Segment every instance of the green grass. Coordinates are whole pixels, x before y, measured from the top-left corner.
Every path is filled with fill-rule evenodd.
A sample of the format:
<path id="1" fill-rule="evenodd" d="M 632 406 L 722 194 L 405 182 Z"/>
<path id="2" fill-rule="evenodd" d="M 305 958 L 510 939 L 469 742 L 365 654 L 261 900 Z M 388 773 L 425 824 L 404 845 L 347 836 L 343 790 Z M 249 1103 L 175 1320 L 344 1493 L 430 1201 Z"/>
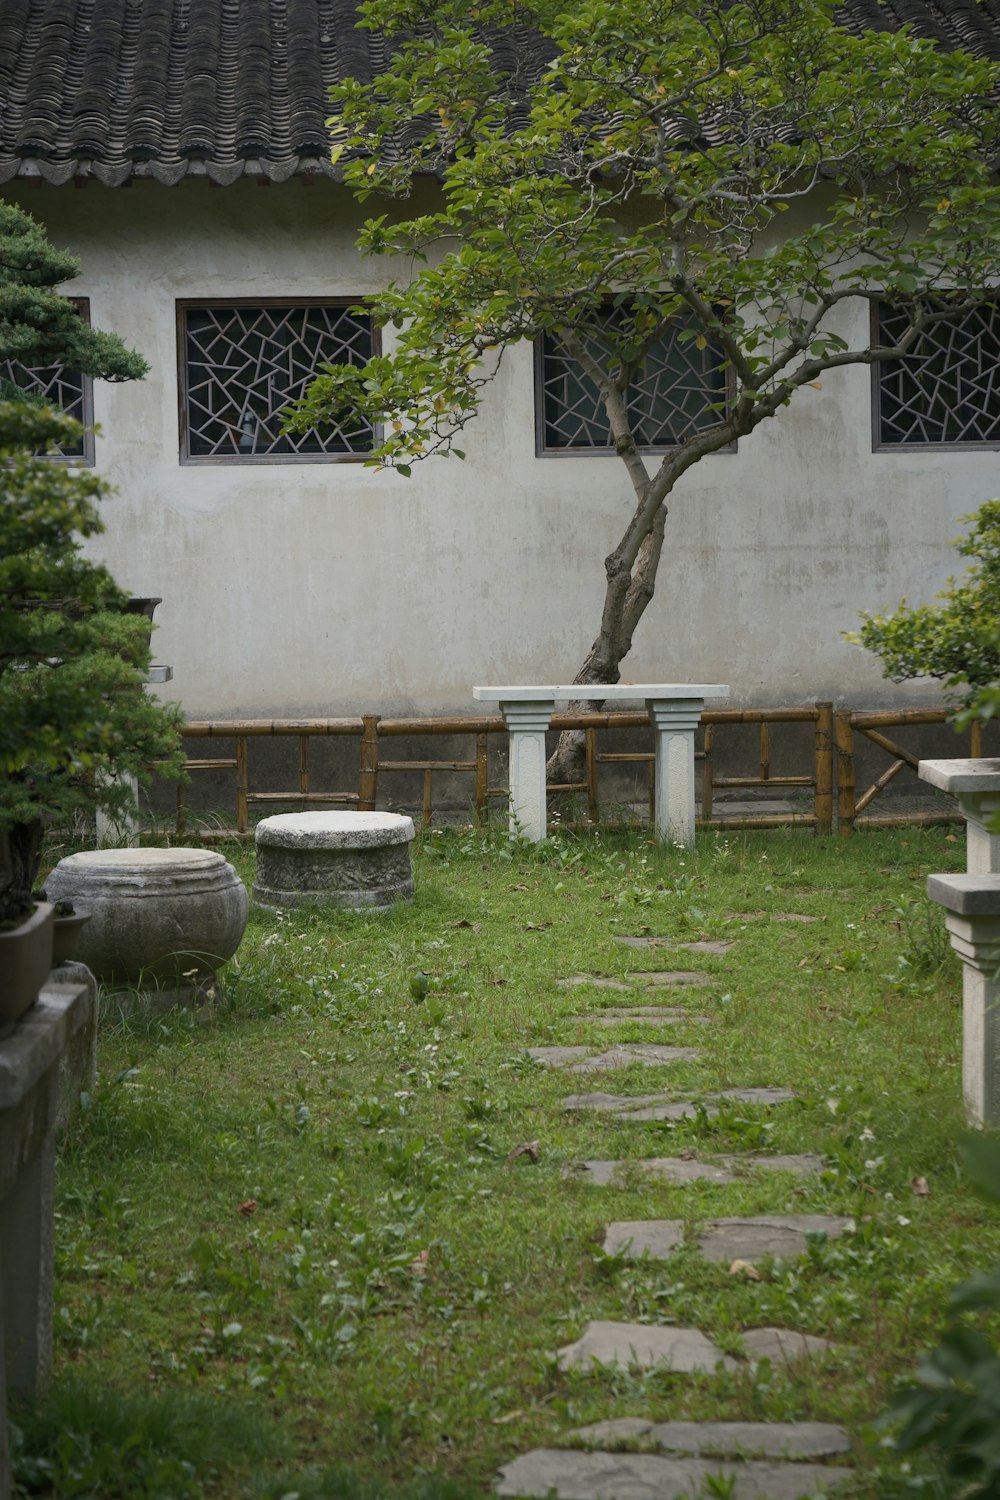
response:
<path id="1" fill-rule="evenodd" d="M 905 1484 L 869 1427 L 892 1386 L 938 1333 L 947 1289 L 1000 1256 L 999 1218 L 961 1182 L 955 1147 L 962 1128 L 960 971 L 922 894 L 927 872 L 964 867 L 964 843 L 936 829 L 830 840 L 795 832 L 701 837 L 696 852 L 664 851 L 641 835 L 559 835 L 533 851 L 501 838 L 450 830 L 427 837 L 415 854 L 416 901 L 385 918 L 303 912 L 281 918 L 254 911 L 218 1011 L 104 1023 L 98 1087 L 65 1143 L 59 1168 L 55 1405 L 18 1419 L 25 1432 L 16 1462 L 27 1493 L 67 1495 L 331 1497 L 418 1500 L 486 1496 L 497 1465 L 601 1417 L 819 1419 L 845 1422 L 855 1439 L 859 1494 L 895 1494 Z M 623 1372 L 560 1375 L 553 1355 L 594 1317 L 692 1324 L 734 1351 L 742 1329 L 775 1323 L 832 1338 L 837 1352 L 802 1368 L 703 1380 Z M 658 1265 L 605 1258 L 599 1248 L 609 1219 L 684 1218 L 769 1211 L 850 1214 L 858 1231 L 745 1281 L 687 1251 Z M 823 1152 L 828 1168 L 817 1181 L 765 1173 L 730 1186 L 677 1188 L 638 1180 L 604 1191 L 561 1174 L 575 1159 L 670 1155 L 686 1148 Z M 740 1085 L 788 1085 L 799 1099 L 770 1111 L 736 1105 L 679 1125 L 629 1125 L 560 1109 L 576 1089 L 708 1091 Z M 645 991 L 637 998 L 719 1015 L 715 1026 L 608 1030 L 571 1019 L 630 998 L 610 990 L 560 988 L 558 977 L 673 967 L 707 970 L 705 991 Z M 545 1071 L 523 1056 L 529 1045 L 622 1039 L 702 1046 L 701 1061 L 588 1078 Z M 121 1392 L 122 1433 L 94 1456 L 89 1490 L 58 1452 L 59 1431 L 101 1431 L 99 1391 Z M 678 940 L 736 937 L 725 956 L 625 948 L 614 935 L 646 932 Z M 431 978 L 427 999 L 414 1001 L 409 980 L 420 970 Z M 229 853 L 249 883 L 253 856 Z M 507 1153 L 537 1139 L 539 1160 Z M 774 920 L 775 912 L 816 916 L 812 924 Z"/>

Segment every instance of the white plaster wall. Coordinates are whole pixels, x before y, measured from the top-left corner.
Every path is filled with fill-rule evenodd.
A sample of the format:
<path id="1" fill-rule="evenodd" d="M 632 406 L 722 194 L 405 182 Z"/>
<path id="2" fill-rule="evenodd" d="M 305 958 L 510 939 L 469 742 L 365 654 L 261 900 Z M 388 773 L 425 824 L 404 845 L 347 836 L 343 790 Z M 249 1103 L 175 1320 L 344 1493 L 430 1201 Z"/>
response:
<path id="1" fill-rule="evenodd" d="M 152 371 L 143 383 L 95 386 L 98 467 L 119 490 L 105 508 L 107 530 L 96 549 L 130 593 L 162 595 L 154 652 L 176 674 L 169 690 L 194 718 L 470 709 L 473 683 L 571 680 L 595 632 L 602 596 L 604 559 L 625 524 L 631 503 L 623 466 L 613 457 L 535 457 L 531 350 L 511 350 L 480 421 L 466 432 L 467 462 L 428 460 L 409 481 L 354 464 L 179 465 L 175 299 L 363 294 L 406 268 L 363 260 L 353 247 L 359 212 L 348 196 L 326 184 L 214 189 L 194 180 L 172 190 L 139 183 L 126 190 L 22 189 L 14 196 L 83 262 L 73 293 L 89 296 L 94 324 L 117 331 L 148 358 Z M 997 452 L 872 453 L 869 373 L 861 368 L 835 372 L 731 453 L 709 457 L 686 476 L 672 499 L 658 587 L 622 675 L 628 680 L 729 681 L 736 704 L 791 705 L 828 697 L 854 706 L 939 700 L 933 684 L 897 687 L 882 681 L 877 663 L 841 639 L 861 610 L 929 599 L 961 561 L 947 543 L 959 532 L 959 517 L 1000 492 Z"/>

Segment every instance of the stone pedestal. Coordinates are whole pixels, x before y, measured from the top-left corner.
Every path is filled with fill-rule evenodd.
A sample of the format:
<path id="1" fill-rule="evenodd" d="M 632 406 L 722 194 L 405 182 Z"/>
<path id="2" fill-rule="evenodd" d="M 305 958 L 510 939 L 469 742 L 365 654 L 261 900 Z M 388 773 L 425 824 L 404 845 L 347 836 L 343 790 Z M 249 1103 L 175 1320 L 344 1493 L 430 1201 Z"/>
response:
<path id="1" fill-rule="evenodd" d="M 92 1025 L 94 1009 L 93 984 L 49 983 L 0 1046 L 0 1496 L 9 1494 L 10 1480 L 6 1425 L 6 1389 L 35 1400 L 44 1394 L 50 1378 L 52 1352 L 53 1232 L 53 1188 L 55 1133 L 64 1083 L 60 1078 L 67 1049 L 88 1054 L 77 1039 Z M 77 1092 L 83 1079 L 72 1080 Z"/>
<path id="2" fill-rule="evenodd" d="M 198 848 L 137 848 L 93 851 L 63 858 L 45 882 L 52 899 L 68 899 L 92 913 L 81 932 L 77 956 L 101 982 L 139 996 L 144 1004 L 164 1007 L 206 999 L 218 968 L 238 949 L 248 917 L 247 892 L 232 866 L 218 853 Z"/>
<path id="3" fill-rule="evenodd" d="M 928 879 L 928 898 L 944 907 L 951 944 L 963 963 L 963 1094 L 968 1122 L 977 1126 L 1000 1124 L 1000 984 L 995 976 L 1000 965 L 1000 875 L 931 875 Z"/>
<path id="4" fill-rule="evenodd" d="M 509 830 L 512 836 L 538 842 L 546 838 L 547 824 L 546 783 L 546 748 L 545 737 L 554 707 L 554 701 L 544 699 L 531 703 L 501 702 L 500 706 L 509 734 L 509 779 L 510 783 Z"/>
<path id="5" fill-rule="evenodd" d="M 411 818 L 390 813 L 344 812 L 315 812 L 279 815 L 263 819 L 256 827 L 257 872 L 253 893 L 258 905 L 279 910 L 312 903 L 381 913 L 414 894 L 409 846 L 415 835 Z"/>
<path id="6" fill-rule="evenodd" d="M 651 720 L 657 732 L 655 774 L 655 810 L 657 837 L 682 846 L 693 846 L 695 835 L 695 778 L 694 733 L 701 718 L 703 699 L 651 700 L 648 705 Z"/>
<path id="7" fill-rule="evenodd" d="M 927 760 L 919 762 L 918 773 L 922 779 L 956 797 L 967 824 L 967 871 L 971 874 L 983 875 L 1000 873 L 1000 835 L 992 832 L 988 826 L 1000 811 L 1000 759 L 958 759 L 954 760 Z"/>

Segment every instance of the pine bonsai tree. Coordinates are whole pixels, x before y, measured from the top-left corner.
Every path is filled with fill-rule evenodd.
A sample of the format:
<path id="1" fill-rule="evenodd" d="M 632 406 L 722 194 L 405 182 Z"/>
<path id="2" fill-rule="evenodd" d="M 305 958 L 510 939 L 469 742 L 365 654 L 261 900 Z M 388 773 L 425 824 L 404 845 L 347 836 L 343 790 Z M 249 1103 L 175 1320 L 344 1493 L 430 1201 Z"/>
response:
<path id="1" fill-rule="evenodd" d="M 121 771 L 145 777 L 153 760 L 166 770 L 180 768 L 179 711 L 159 704 L 144 692 L 144 674 L 149 665 L 148 621 L 126 612 L 127 599 L 105 568 L 83 556 L 82 543 L 102 530 L 97 504 L 110 490 L 99 476 L 44 456 L 80 440 L 81 425 L 24 390 L 6 375 L 0 385 L 0 922 L 15 920 L 28 909 L 45 823 L 98 807 L 120 816 L 135 798 Z M 37 223 L 12 205 L 0 203 L 0 358 L 29 368 L 59 365 L 111 380 L 139 378 L 146 363 L 115 336 L 91 329 L 57 287 L 78 273 L 76 261 L 51 247 Z"/>

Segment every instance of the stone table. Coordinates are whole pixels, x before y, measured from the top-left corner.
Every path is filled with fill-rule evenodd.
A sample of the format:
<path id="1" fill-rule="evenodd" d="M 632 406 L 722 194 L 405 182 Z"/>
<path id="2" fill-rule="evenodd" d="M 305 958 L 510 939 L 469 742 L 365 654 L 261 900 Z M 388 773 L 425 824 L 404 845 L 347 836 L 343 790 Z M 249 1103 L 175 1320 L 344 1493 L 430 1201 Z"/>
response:
<path id="1" fill-rule="evenodd" d="M 920 778 L 956 797 L 967 822 L 967 872 L 978 875 L 1000 874 L 1000 835 L 991 832 L 988 825 L 1000 811 L 1000 759 L 949 759 L 945 760 L 921 760 L 917 766 Z"/>
<path id="2" fill-rule="evenodd" d="M 976 1126 L 1000 1124 L 1000 982 L 996 979 L 1000 959 L 1000 874 L 929 875 L 928 897 L 944 907 L 951 944 L 963 963 L 963 1094 L 968 1122 Z"/>
<path id="3" fill-rule="evenodd" d="M 48 982 L 37 1000 L 0 1044 L 0 1495 L 7 1496 L 10 1486 L 6 1423 L 6 1389 L 35 1400 L 45 1393 L 51 1372 L 53 1303 L 53 1202 L 55 1137 L 60 1100 L 68 1085 L 60 1073 L 66 1052 L 87 1058 L 90 1048 L 79 1044 L 89 1033 L 94 1013 L 94 984 Z"/>
<path id="4" fill-rule="evenodd" d="M 695 828 L 695 784 L 694 733 L 708 698 L 728 698 L 729 687 L 721 684 L 566 684 L 550 686 L 474 686 L 472 695 L 478 702 L 498 703 L 510 736 L 510 833 L 538 842 L 546 836 L 545 736 L 556 702 L 570 702 L 585 698 L 616 704 L 644 699 L 656 732 L 656 829 L 658 838 L 686 846 L 693 844 Z"/>

